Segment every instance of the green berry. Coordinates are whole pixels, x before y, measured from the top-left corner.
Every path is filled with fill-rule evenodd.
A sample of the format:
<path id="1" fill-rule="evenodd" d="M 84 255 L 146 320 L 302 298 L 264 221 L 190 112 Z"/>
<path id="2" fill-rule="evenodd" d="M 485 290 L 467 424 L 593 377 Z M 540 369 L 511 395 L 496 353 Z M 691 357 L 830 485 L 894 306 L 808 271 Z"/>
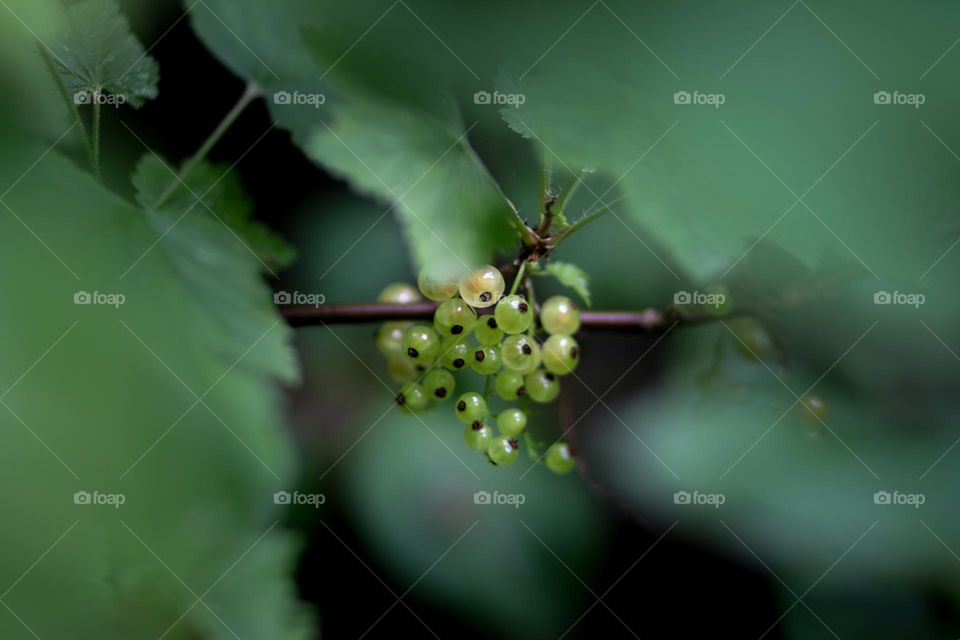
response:
<path id="1" fill-rule="evenodd" d="M 544 368 L 549 372 L 559 375 L 565 375 L 570 373 L 576 368 L 579 361 L 579 347 L 575 339 L 569 336 L 556 334 L 549 337 L 542 347 L 542 359 Z"/>
<path id="2" fill-rule="evenodd" d="M 548 450 L 545 457 L 545 463 L 548 468 L 555 473 L 560 474 L 564 474 L 570 472 L 575 467 L 574 450 L 563 442 L 559 442 L 552 445 Z"/>
<path id="3" fill-rule="evenodd" d="M 492 266 L 486 265 L 464 276 L 459 283 L 459 291 L 462 298 L 473 307 L 484 308 L 496 304 L 501 297 L 505 288 L 504 279 L 499 270 Z"/>
<path id="4" fill-rule="evenodd" d="M 429 407 L 431 402 L 430 398 L 426 393 L 422 385 L 418 383 L 407 383 L 401 387 L 396 396 L 396 400 L 397 404 L 412 413 L 417 413 L 425 410 Z"/>
<path id="5" fill-rule="evenodd" d="M 471 352 L 470 345 L 462 339 L 454 337 L 445 338 L 441 343 L 440 348 L 440 359 L 443 366 L 452 370 L 461 370 L 468 365 Z"/>
<path id="6" fill-rule="evenodd" d="M 403 344 L 403 337 L 406 330 L 410 326 L 410 322 L 404 322 L 392 321 L 383 323 L 376 333 L 375 340 L 375 344 L 378 350 L 387 358 L 395 358 L 405 355 L 405 350 Z"/>
<path id="7" fill-rule="evenodd" d="M 541 349 L 534 338 L 522 334 L 508 336 L 504 341 L 501 347 L 501 354 L 504 366 L 521 373 L 529 373 L 533 371 L 539 366 L 541 359 Z"/>
<path id="8" fill-rule="evenodd" d="M 553 296 L 546 300 L 541 307 L 541 324 L 544 330 L 551 334 L 560 335 L 574 335 L 580 327 L 580 314 L 574 302 L 566 296 Z"/>
<path id="9" fill-rule="evenodd" d="M 741 354 L 748 359 L 756 361 L 765 361 L 774 353 L 774 344 L 770 335 L 762 325 L 754 318 L 746 316 L 731 319 L 725 322 L 734 335 L 734 345 Z"/>
<path id="10" fill-rule="evenodd" d="M 500 432 L 503 435 L 515 438 L 523 432 L 527 425 L 527 416 L 522 410 L 515 408 L 509 408 L 501 412 L 497 418 L 497 425 Z"/>
<path id="11" fill-rule="evenodd" d="M 555 375 L 542 369 L 539 369 L 526 375 L 524 379 L 524 388 L 526 395 L 536 402 L 541 403 L 548 403 L 554 400 L 559 393 L 560 388 L 560 384 Z"/>
<path id="12" fill-rule="evenodd" d="M 516 462 L 519 456 L 519 441 L 504 435 L 493 438 L 489 444 L 486 451 L 489 458 L 493 463 L 499 466 L 508 466 Z"/>
<path id="13" fill-rule="evenodd" d="M 492 429 L 481 421 L 477 420 L 468 425 L 464 432 L 464 437 L 467 444 L 472 450 L 484 451 L 495 436 Z"/>
<path id="14" fill-rule="evenodd" d="M 407 329 L 404 335 L 403 342 L 403 347 L 408 357 L 412 359 L 415 363 L 428 365 L 432 363 L 438 354 L 440 343 L 437 333 L 430 327 L 423 325 L 414 325 Z"/>
<path id="15" fill-rule="evenodd" d="M 451 397 L 455 389 L 455 380 L 453 376 L 449 371 L 442 369 L 433 369 L 424 376 L 422 383 L 425 391 L 429 397 L 437 400 L 441 400 Z"/>
<path id="16" fill-rule="evenodd" d="M 465 334 L 473 325 L 476 321 L 476 312 L 462 300 L 458 298 L 444 301 L 438 306 L 434 315 L 434 325 L 438 333 L 443 336 L 457 336 Z"/>
<path id="17" fill-rule="evenodd" d="M 499 328 L 498 324 L 494 316 L 488 315 L 479 319 L 474 330 L 474 336 L 481 345 L 488 346 L 495 346 L 499 344 L 503 337 L 503 330 Z"/>
<path id="18" fill-rule="evenodd" d="M 494 388 L 498 396 L 503 399 L 510 401 L 515 400 L 524 393 L 523 385 L 524 383 L 524 377 L 522 373 L 508 369 L 505 369 L 497 374 L 494 384 Z"/>
<path id="19" fill-rule="evenodd" d="M 407 304 L 422 300 L 419 293 L 415 287 L 406 283 L 397 282 L 388 285 L 382 290 L 377 298 L 378 302 L 388 303 Z"/>
<path id="20" fill-rule="evenodd" d="M 427 275 L 426 268 L 420 272 L 418 279 L 418 286 L 423 295 L 429 299 L 435 301 L 443 301 L 452 298 L 458 292 L 458 283 L 454 280 L 448 280 Z"/>
<path id="21" fill-rule="evenodd" d="M 487 406 L 486 402 L 482 396 L 473 392 L 468 392 L 463 394 L 459 397 L 455 406 L 455 412 L 459 420 L 465 424 L 469 425 L 476 421 L 482 421 L 487 415 Z"/>
<path id="22" fill-rule="evenodd" d="M 533 310 L 525 298 L 519 295 L 510 295 L 500 300 L 496 307 L 494 314 L 498 326 L 507 334 L 519 334 L 528 330 L 532 325 L 534 318 Z"/>
<path id="23" fill-rule="evenodd" d="M 406 382 L 414 380 L 420 375 L 416 364 L 406 357 L 398 356 L 393 358 L 388 358 L 386 368 L 388 376 L 396 382 Z"/>
<path id="24" fill-rule="evenodd" d="M 473 351 L 470 365 L 474 372 L 484 376 L 496 373 L 501 368 L 501 359 L 499 351 L 496 347 L 478 347 Z"/>

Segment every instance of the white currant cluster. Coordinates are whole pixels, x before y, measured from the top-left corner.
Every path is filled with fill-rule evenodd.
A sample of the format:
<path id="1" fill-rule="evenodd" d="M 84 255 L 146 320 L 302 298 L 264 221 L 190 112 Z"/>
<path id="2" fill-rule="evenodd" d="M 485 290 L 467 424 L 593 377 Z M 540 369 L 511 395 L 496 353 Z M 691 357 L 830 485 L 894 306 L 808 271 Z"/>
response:
<path id="1" fill-rule="evenodd" d="M 418 280 L 419 291 L 410 285 L 398 283 L 387 286 L 377 299 L 382 302 L 411 303 L 420 300 L 420 294 L 438 303 L 432 326 L 404 321 L 385 322 L 376 334 L 377 349 L 387 358 L 387 370 L 392 379 L 401 384 L 396 397 L 399 405 L 414 414 L 429 409 L 433 404 L 453 397 L 457 381 L 452 373 L 469 369 L 487 380 L 485 393 L 463 392 L 454 403 L 455 416 L 465 425 L 464 437 L 469 448 L 484 452 L 492 463 L 502 466 L 513 464 L 519 458 L 520 437 L 527 433 L 528 414 L 520 408 L 507 407 L 494 416 L 489 407 L 491 389 L 503 401 L 553 402 L 561 391 L 559 377 L 573 372 L 580 360 L 579 346 L 573 336 L 581 323 L 575 303 L 565 296 L 552 296 L 541 306 L 539 327 L 534 309 L 524 296 L 512 293 L 504 297 L 505 281 L 498 268 L 488 265 L 470 272 L 458 282 L 434 279 L 422 272 Z M 551 446 L 543 458 L 548 468 L 558 473 L 568 473 L 575 465 L 573 449 L 561 441 Z M 543 343 L 536 337 L 539 329 L 549 335 Z M 476 310 L 494 307 L 493 312 L 479 315 Z"/>

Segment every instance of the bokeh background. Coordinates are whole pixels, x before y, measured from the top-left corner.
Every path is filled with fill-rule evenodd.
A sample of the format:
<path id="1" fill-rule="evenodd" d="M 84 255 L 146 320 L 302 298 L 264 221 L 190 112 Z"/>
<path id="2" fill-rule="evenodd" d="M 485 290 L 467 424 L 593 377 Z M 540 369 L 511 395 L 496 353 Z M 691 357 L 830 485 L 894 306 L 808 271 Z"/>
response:
<path id="1" fill-rule="evenodd" d="M 55 4 L 7 1 L 0 9 L 4 38 L 0 235 L 4 248 L 0 473 L 5 517 L 0 574 L 2 637 L 256 638 L 260 637 L 669 638 L 715 633 L 748 638 L 957 638 L 960 526 L 955 506 L 958 358 L 958 100 L 960 10 L 951 3 L 697 2 L 300 2 L 123 0 L 119 6 L 160 70 L 159 94 L 139 109 L 106 110 L 102 124 L 104 185 L 97 184 L 35 44 L 54 41 L 64 24 Z M 418 420 L 396 411 L 372 325 L 286 328 L 272 306 L 272 291 L 318 292 L 328 303 L 372 301 L 388 282 L 414 282 L 421 263 L 444 253 L 421 228 L 421 216 L 461 254 L 494 260 L 510 253 L 474 161 L 482 163 L 527 219 L 536 217 L 540 163 L 548 161 L 560 186 L 587 169 L 568 218 L 616 200 L 615 210 L 582 230 L 556 252 L 588 273 L 596 309 L 666 308 L 675 294 L 722 281 L 751 328 L 730 320 L 674 329 L 664 339 L 635 332 L 584 332 L 578 378 L 565 381 L 562 401 L 534 414 L 534 435 L 550 443 L 568 428 L 579 453 L 577 473 L 559 477 L 525 458 L 509 469 L 496 469 L 464 447 L 460 425 L 444 406 Z M 175 164 L 191 155 L 241 95 L 248 80 L 260 84 L 268 98 L 253 102 L 208 156 L 246 189 L 254 219 L 279 233 L 299 255 L 290 267 L 266 275 L 241 241 L 199 210 L 143 211 L 131 174 L 149 148 Z M 397 206 L 374 174 L 402 194 L 466 131 L 474 153 L 448 157 Z M 270 98 L 278 90 L 324 93 L 322 108 L 277 106 Z M 74 306 L 78 290 L 125 293 L 121 308 Z M 121 508 L 74 504 L 77 490 L 123 494 Z M 324 495 L 321 507 L 275 505 L 276 490 Z M 523 495 L 521 507 L 474 504 L 477 490 Z M 774 345 L 762 363 L 743 356 L 741 341 L 767 335 Z M 519 108 L 475 103 L 481 91 L 523 95 Z M 796 401 L 809 392 L 827 400 L 823 421 L 806 416 Z M 923 294 L 923 305 L 875 304 L 877 292 Z M 675 503 L 676 491 L 723 496 L 722 506 Z M 676 93 L 723 95 L 721 106 L 685 104 Z M 877 92 L 922 97 L 922 105 L 886 104 Z M 922 505 L 884 504 L 876 493 L 921 497 Z M 544 294 L 563 289 L 537 281 Z"/>

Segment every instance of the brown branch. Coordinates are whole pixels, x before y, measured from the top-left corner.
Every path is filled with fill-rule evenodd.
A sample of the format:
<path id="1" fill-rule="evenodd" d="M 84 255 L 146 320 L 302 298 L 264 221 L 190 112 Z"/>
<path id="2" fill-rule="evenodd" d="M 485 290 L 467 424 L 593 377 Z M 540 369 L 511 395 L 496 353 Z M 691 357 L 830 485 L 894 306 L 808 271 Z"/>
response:
<path id="1" fill-rule="evenodd" d="M 408 304 L 379 303 L 339 304 L 312 306 L 279 306 L 280 313 L 292 326 L 297 327 L 325 324 L 350 324 L 396 320 L 431 320 L 438 303 L 430 302 Z M 708 315 L 683 312 L 670 308 L 665 311 L 650 308 L 637 311 L 603 311 L 581 310 L 581 326 L 587 329 L 602 329 L 628 331 L 655 332 L 664 330 L 676 323 L 683 324 L 699 323 L 714 318 Z M 492 313 L 493 307 L 479 310 L 481 314 Z"/>

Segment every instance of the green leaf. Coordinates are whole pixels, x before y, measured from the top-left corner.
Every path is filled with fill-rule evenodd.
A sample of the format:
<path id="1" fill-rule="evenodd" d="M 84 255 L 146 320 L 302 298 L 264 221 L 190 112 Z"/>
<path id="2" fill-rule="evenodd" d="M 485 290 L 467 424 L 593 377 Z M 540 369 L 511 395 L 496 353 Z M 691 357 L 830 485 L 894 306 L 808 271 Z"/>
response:
<path id="1" fill-rule="evenodd" d="M 591 306 L 591 300 L 589 286 L 589 277 L 586 272 L 576 265 L 568 262 L 550 260 L 546 266 L 546 271 L 551 274 L 562 284 L 574 290 L 583 300 L 589 306 Z"/>
<path id="2" fill-rule="evenodd" d="M 300 31 L 315 10 L 313 3 L 305 0 L 294 0 L 277 4 L 255 0 L 206 0 L 196 5 L 190 0 L 184 0 L 183 7 L 188 8 L 192 27 L 204 44 L 240 77 L 257 82 L 262 88 L 314 81 L 322 74 L 303 43 Z"/>
<path id="3" fill-rule="evenodd" d="M 455 134 L 426 116 L 369 102 L 359 101 L 336 110 L 333 123 L 329 128 L 318 125 L 307 149 L 308 155 L 334 173 L 347 179 L 360 192 L 390 203 L 402 222 L 418 266 L 441 272 L 458 273 L 493 260 L 498 253 L 516 249 L 517 235 L 512 225 L 516 215 L 466 140 L 466 130 Z"/>
<path id="4" fill-rule="evenodd" d="M 209 215 L 231 228 L 260 260 L 264 269 L 280 269 L 289 266 L 296 257 L 295 250 L 278 235 L 262 224 L 251 219 L 253 205 L 237 173 L 230 171 L 229 165 L 201 162 L 194 166 L 182 183 L 177 179 L 174 168 L 154 152 L 147 152 L 141 158 L 132 177 L 137 200 L 144 208 L 152 209 L 165 193 L 171 184 L 176 185 L 164 203 L 164 210 L 181 215 Z"/>
<path id="5" fill-rule="evenodd" d="M 0 293 L 8 300 L 31 298 L 31 304 L 7 307 L 8 322 L 24 330 L 0 335 L 0 384 L 6 392 L 0 411 L 0 496 L 9 517 L 23 524 L 7 530 L 0 554 L 0 580 L 15 587 L 3 600 L 40 638 L 159 637 L 181 639 L 234 637 L 225 624 L 239 636 L 302 640 L 311 628 L 305 608 L 296 602 L 290 574 L 296 543 L 278 527 L 273 494 L 292 480 L 295 456 L 284 429 L 279 385 L 298 378 L 289 330 L 278 315 L 253 257 L 226 228 L 206 216 L 179 217 L 172 211 L 145 212 L 110 193 L 57 152 L 5 138 L 0 163 L 0 183 L 15 185 L 3 200 L 16 215 L 0 215 L 0 267 L 20 275 L 0 282 Z M 77 491 L 125 495 L 120 507 L 74 504 Z M 14 616 L 0 616 L 0 638 L 32 637 Z M 123 304 L 75 304 L 77 294 L 123 295 Z M 217 585 L 203 598 L 212 611 L 193 604 L 212 585 Z M 71 615 L 50 615 L 51 601 Z"/>
<path id="6" fill-rule="evenodd" d="M 109 94 L 138 109 L 147 100 L 157 97 L 159 72 L 157 63 L 144 49 L 133 33 L 116 0 L 87 0 L 65 8 L 65 26 L 57 41 L 49 43 L 60 75 L 69 92 L 80 105 L 95 95 Z"/>

